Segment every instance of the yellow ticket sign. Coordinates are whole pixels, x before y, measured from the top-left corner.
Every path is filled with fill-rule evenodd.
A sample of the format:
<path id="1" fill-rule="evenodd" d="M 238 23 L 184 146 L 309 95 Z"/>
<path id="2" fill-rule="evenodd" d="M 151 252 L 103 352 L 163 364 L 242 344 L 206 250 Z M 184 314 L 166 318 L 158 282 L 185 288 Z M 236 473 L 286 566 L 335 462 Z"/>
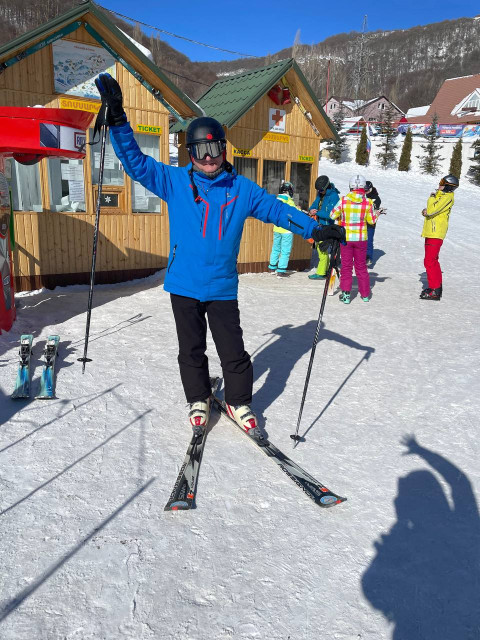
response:
<path id="1" fill-rule="evenodd" d="M 141 124 L 137 124 L 136 127 L 136 132 L 152 135 L 161 135 L 163 131 L 162 127 L 160 126 L 145 125 Z"/>
<path id="2" fill-rule="evenodd" d="M 65 109 L 72 109 L 85 111 L 93 113 L 98 113 L 100 109 L 101 103 L 99 102 L 91 102 L 82 100 L 67 98 L 59 98 L 60 108 Z"/>
<path id="3" fill-rule="evenodd" d="M 314 156 L 300 155 L 298 157 L 298 160 L 302 162 L 306 162 L 313 163 L 314 161 Z"/>
<path id="4" fill-rule="evenodd" d="M 245 157 L 250 157 L 253 155 L 251 149 L 241 149 L 233 148 L 233 154 L 234 156 Z"/>
<path id="5" fill-rule="evenodd" d="M 265 140 L 278 142 L 287 143 L 290 141 L 290 136 L 286 134 L 276 133 L 272 132 L 268 132 L 264 134 L 263 139 Z"/>

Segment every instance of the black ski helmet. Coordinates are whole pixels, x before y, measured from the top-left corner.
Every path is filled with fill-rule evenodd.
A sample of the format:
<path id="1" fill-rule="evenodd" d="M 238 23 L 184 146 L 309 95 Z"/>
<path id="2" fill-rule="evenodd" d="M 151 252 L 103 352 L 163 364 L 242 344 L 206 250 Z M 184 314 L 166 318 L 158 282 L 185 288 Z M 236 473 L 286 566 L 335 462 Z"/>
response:
<path id="1" fill-rule="evenodd" d="M 330 184 L 329 178 L 325 175 L 321 175 L 316 179 L 315 184 L 315 189 L 320 192 L 325 192 L 328 188 Z"/>
<path id="2" fill-rule="evenodd" d="M 449 174 L 441 179 L 440 181 L 440 185 L 444 187 L 444 191 L 447 192 L 453 192 L 459 185 L 459 180 L 455 175 L 451 174 Z"/>
<path id="3" fill-rule="evenodd" d="M 209 117 L 200 117 L 193 120 L 189 125 L 186 132 L 186 146 L 201 142 L 221 141 L 226 143 L 225 134 L 222 126 L 216 119 Z"/>
<path id="4" fill-rule="evenodd" d="M 281 184 L 279 194 L 288 193 L 291 198 L 293 198 L 294 192 L 294 187 L 292 183 L 290 182 L 285 181 Z"/>

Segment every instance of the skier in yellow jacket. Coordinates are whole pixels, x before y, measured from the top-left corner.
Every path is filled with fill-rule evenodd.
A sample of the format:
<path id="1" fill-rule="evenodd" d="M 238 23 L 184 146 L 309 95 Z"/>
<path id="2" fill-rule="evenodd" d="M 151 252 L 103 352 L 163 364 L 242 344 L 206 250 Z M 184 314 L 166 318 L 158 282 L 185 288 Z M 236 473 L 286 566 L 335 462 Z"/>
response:
<path id="1" fill-rule="evenodd" d="M 460 185 L 457 177 L 451 174 L 441 179 L 438 190 L 429 197 L 426 208 L 421 212 L 425 219 L 422 234 L 425 239 L 425 252 L 424 265 L 427 273 L 428 287 L 421 292 L 420 298 L 426 300 L 440 300 L 442 296 L 442 273 L 439 261 L 439 253 L 448 229 L 449 217 L 454 201 L 454 190 Z"/>
<path id="2" fill-rule="evenodd" d="M 270 258 L 270 262 L 268 268 L 269 272 L 275 274 L 279 277 L 288 277 L 287 268 L 293 244 L 293 234 L 291 230 L 274 225 L 273 229 L 274 233 L 274 238 Z M 298 208 L 293 199 L 294 191 L 294 185 L 290 182 L 284 181 L 281 185 L 279 194 L 276 198 L 293 207 Z"/>

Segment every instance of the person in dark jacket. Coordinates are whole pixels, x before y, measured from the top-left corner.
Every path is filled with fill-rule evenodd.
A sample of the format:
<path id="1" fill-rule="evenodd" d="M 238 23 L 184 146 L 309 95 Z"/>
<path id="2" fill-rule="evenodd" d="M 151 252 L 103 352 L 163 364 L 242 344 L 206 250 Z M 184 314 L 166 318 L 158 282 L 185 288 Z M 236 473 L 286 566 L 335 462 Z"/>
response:
<path id="1" fill-rule="evenodd" d="M 344 239 L 344 231 L 340 226 L 321 227 L 306 215 L 268 194 L 255 183 L 238 174 L 226 159 L 226 142 L 223 126 L 213 118 L 201 117 L 190 122 L 186 134 L 186 145 L 192 162 L 187 167 L 175 167 L 164 164 L 142 153 L 136 142 L 123 107 L 121 87 L 109 74 L 101 74 L 95 81 L 103 101 L 99 116 L 109 126 L 112 145 L 127 174 L 168 203 L 170 251 L 164 289 L 170 292 L 179 345 L 178 359 L 183 387 L 189 406 L 189 421 L 196 433 L 200 433 L 208 421 L 211 399 L 211 387 L 206 350 L 207 319 L 221 363 L 225 388 L 225 400 L 229 414 L 244 429 L 258 435 L 256 417 L 251 408 L 253 380 L 252 366 L 249 354 L 245 352 L 237 299 L 238 287 L 237 259 L 245 220 L 250 216 L 320 242 L 329 239 Z"/>
<path id="2" fill-rule="evenodd" d="M 315 187 L 317 191 L 317 195 L 309 209 L 309 214 L 316 219 L 320 225 L 330 225 L 334 223 L 330 218 L 330 213 L 339 201 L 340 197 L 340 193 L 333 183 L 329 180 L 328 176 L 323 175 L 318 177 L 315 183 Z M 329 266 L 329 254 L 328 250 L 322 251 L 318 243 L 316 247 L 319 260 L 315 273 L 308 276 L 309 279 L 316 280 L 324 280 Z"/>
<path id="3" fill-rule="evenodd" d="M 376 224 L 367 224 L 368 241 L 367 242 L 367 266 L 372 266 L 373 262 L 374 236 L 375 234 Z M 376 211 L 380 210 L 381 204 L 381 200 L 377 190 L 373 185 L 371 181 L 366 181 L 366 187 L 365 194 L 367 198 L 373 202 L 374 208 Z"/>

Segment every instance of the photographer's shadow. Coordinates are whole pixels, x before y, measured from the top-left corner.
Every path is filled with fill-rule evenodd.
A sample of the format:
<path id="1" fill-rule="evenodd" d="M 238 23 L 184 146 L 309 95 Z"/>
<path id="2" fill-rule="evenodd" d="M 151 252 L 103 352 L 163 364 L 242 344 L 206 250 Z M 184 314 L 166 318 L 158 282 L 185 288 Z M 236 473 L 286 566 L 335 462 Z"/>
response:
<path id="1" fill-rule="evenodd" d="M 395 625 L 391 640 L 473 640 L 480 637 L 480 521 L 478 508 L 470 481 L 462 471 L 445 458 L 421 446 L 411 436 L 403 440 L 409 454 L 419 455 L 448 483 L 451 494 L 450 501 L 436 475 L 427 469 L 414 471 L 399 480 L 396 502 L 397 521 L 389 532 L 375 543 L 377 553 L 362 579 L 363 591 L 370 603 Z"/>

